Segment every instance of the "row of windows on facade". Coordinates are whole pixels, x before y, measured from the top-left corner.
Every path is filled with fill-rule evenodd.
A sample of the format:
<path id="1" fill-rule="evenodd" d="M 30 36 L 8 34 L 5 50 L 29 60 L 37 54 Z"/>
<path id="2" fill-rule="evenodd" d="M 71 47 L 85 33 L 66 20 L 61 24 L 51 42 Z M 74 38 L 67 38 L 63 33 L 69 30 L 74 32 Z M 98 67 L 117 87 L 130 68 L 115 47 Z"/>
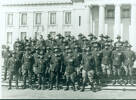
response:
<path id="1" fill-rule="evenodd" d="M 13 34 L 12 32 L 7 32 L 7 42 L 8 44 L 12 44 L 13 38 L 12 40 Z M 23 40 L 26 35 L 27 37 L 27 33 L 25 32 L 21 32 L 20 37 L 21 40 Z M 56 34 L 57 33 L 53 31 L 49 33 L 51 34 L 50 35 L 54 38 L 55 38 Z M 67 36 L 71 34 L 71 31 L 65 31 L 64 34 L 64 36 Z M 40 35 L 40 32 L 35 32 L 35 36 L 37 39 Z"/>
<path id="2" fill-rule="evenodd" d="M 115 14 L 115 10 L 113 9 L 106 9 L 105 17 L 108 18 L 114 18 Z M 54 25 L 56 24 L 56 12 L 52 12 L 51 14 L 50 12 L 49 20 L 49 24 Z M 64 24 L 71 24 L 71 12 L 65 12 L 64 17 Z M 122 9 L 121 13 L 121 17 L 124 18 L 130 18 L 130 9 L 128 8 L 124 9 Z M 20 15 L 21 21 L 21 25 L 27 25 L 27 13 L 21 13 Z M 35 16 L 35 25 L 41 25 L 41 15 L 43 14 L 39 13 L 36 13 Z M 9 13 L 11 14 L 8 14 L 7 21 L 8 19 L 7 24 L 9 25 L 13 25 L 13 14 Z M 79 27 L 81 24 L 81 16 L 79 16 L 78 20 L 79 18 Z"/>
<path id="3" fill-rule="evenodd" d="M 49 20 L 49 24 L 54 25 L 56 24 L 56 12 L 52 12 L 51 14 L 50 12 Z M 65 12 L 64 17 L 64 24 L 71 24 L 71 12 Z M 20 16 L 20 24 L 23 25 L 27 25 L 27 13 L 21 13 Z M 42 13 L 35 13 L 35 25 L 41 25 L 41 21 Z M 9 13 L 11 14 L 8 14 L 7 20 L 7 24 L 9 25 L 13 25 L 13 13 Z"/>

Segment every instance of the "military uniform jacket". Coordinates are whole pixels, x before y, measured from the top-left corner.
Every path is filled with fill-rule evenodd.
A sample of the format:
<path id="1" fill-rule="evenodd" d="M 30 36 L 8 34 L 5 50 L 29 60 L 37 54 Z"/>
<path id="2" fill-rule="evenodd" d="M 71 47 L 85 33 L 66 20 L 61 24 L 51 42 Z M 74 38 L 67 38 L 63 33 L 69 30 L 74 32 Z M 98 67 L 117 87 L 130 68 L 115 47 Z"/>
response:
<path id="1" fill-rule="evenodd" d="M 69 73 L 70 74 L 74 72 L 75 71 L 74 64 L 74 57 L 71 55 L 67 55 L 65 58 L 66 68 L 65 72 Z"/>
<path id="2" fill-rule="evenodd" d="M 50 66 L 50 71 L 57 72 L 61 71 L 60 70 L 59 61 L 60 60 L 59 57 L 55 56 L 55 55 L 54 53 L 51 57 Z"/>
<path id="3" fill-rule="evenodd" d="M 78 52 L 73 52 L 74 60 L 74 66 L 76 67 L 80 67 L 81 62 L 82 58 L 82 55 Z"/>
<path id="4" fill-rule="evenodd" d="M 123 50 L 124 60 L 124 65 L 126 66 L 130 65 L 132 67 L 134 62 L 136 58 L 135 53 L 133 51 L 129 50 L 125 50 L 124 52 Z"/>
<path id="5" fill-rule="evenodd" d="M 24 70 L 33 69 L 30 67 L 32 67 L 31 63 L 32 57 L 30 54 L 26 55 L 28 54 L 24 54 L 22 59 L 23 67 L 22 65 L 23 69 Z"/>
<path id="6" fill-rule="evenodd" d="M 8 61 L 10 57 L 11 53 L 10 51 L 5 51 L 3 52 L 4 62 L 4 67 L 8 68 L 6 67 L 8 67 Z"/>
<path id="7" fill-rule="evenodd" d="M 103 50 L 104 46 L 105 41 L 104 40 L 100 40 L 99 42 L 101 50 L 102 48 Z"/>
<path id="8" fill-rule="evenodd" d="M 38 66 L 38 62 L 39 56 L 37 53 L 34 53 L 33 58 L 34 58 L 34 62 L 33 67 L 37 67 Z"/>
<path id="9" fill-rule="evenodd" d="M 87 71 L 95 69 L 94 68 L 94 57 L 91 55 L 89 55 L 84 53 L 82 59 L 82 63 L 81 64 L 83 65 L 83 69 Z"/>
<path id="10" fill-rule="evenodd" d="M 102 52 L 100 51 L 95 51 L 95 49 L 92 53 L 92 54 L 94 58 L 95 63 L 95 67 L 100 67 L 101 65 L 102 56 Z"/>
<path id="11" fill-rule="evenodd" d="M 107 65 L 111 64 L 111 57 L 112 51 L 108 49 L 103 49 L 102 54 L 102 64 Z"/>
<path id="12" fill-rule="evenodd" d="M 46 60 L 44 58 L 40 58 L 39 60 L 38 58 L 38 65 L 37 72 L 40 73 L 45 73 L 46 68 L 45 64 Z"/>
<path id="13" fill-rule="evenodd" d="M 17 57 L 11 57 L 9 60 L 8 64 L 9 66 L 9 72 L 14 72 L 18 71 L 18 67 L 17 69 L 18 63 L 18 59 L 15 58 Z"/>
<path id="14" fill-rule="evenodd" d="M 122 64 L 123 59 L 123 55 L 122 51 L 118 50 L 119 51 L 115 50 L 112 52 L 112 59 L 113 65 L 117 66 L 121 66 Z"/>

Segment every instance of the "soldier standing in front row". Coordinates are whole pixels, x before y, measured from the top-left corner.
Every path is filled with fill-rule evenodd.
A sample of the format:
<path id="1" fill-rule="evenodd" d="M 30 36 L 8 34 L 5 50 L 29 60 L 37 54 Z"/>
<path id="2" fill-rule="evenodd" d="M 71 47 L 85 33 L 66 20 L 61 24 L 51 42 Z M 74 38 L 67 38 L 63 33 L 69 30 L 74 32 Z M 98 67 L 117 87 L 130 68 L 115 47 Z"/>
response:
<path id="1" fill-rule="evenodd" d="M 82 72 L 82 77 L 83 79 L 81 92 L 83 92 L 84 91 L 87 80 L 88 78 L 89 80 L 89 82 L 91 86 L 91 90 L 94 91 L 95 90 L 94 87 L 94 59 L 92 55 L 89 51 L 89 48 L 86 48 L 82 58 L 82 63 L 80 64 L 82 64 L 81 68 L 83 69 Z"/>
<path id="2" fill-rule="evenodd" d="M 69 85 L 71 80 L 71 82 L 73 87 L 73 91 L 77 90 L 75 88 L 75 82 L 76 74 L 74 66 L 74 56 L 72 55 L 72 51 L 69 47 L 67 53 L 67 54 L 65 58 L 66 68 L 65 72 L 66 80 L 66 86 L 65 90 L 69 90 Z"/>
<path id="3" fill-rule="evenodd" d="M 113 63 L 111 64 L 113 64 L 112 68 L 113 66 L 112 70 L 113 68 L 113 85 L 116 84 L 117 80 L 119 84 L 120 83 L 121 85 L 121 71 L 123 58 L 123 54 L 121 50 L 120 51 L 120 46 L 121 46 L 118 42 L 118 45 L 117 43 L 115 48 L 117 48 L 112 52 L 112 56 L 111 56 Z"/>
<path id="4" fill-rule="evenodd" d="M 28 76 L 29 81 L 29 85 L 31 85 L 31 80 L 32 76 L 31 78 L 32 72 L 32 64 L 31 63 L 32 59 L 32 55 L 30 53 L 29 48 L 26 48 L 26 51 L 24 55 L 23 54 L 22 63 L 23 64 L 22 67 L 23 81 L 23 89 L 27 88 L 26 87 L 26 80 Z"/>
<path id="5" fill-rule="evenodd" d="M 101 53 L 100 48 L 98 42 L 96 42 L 98 41 L 94 42 L 94 52 L 93 50 L 92 54 L 94 58 L 95 64 L 94 63 L 95 67 L 95 80 L 97 85 L 101 85 L 102 81 L 102 69 L 101 65 L 102 55 L 102 51 Z"/>
<path id="6" fill-rule="evenodd" d="M 12 87 L 12 83 L 13 77 L 15 74 L 16 82 L 16 89 L 18 89 L 18 63 L 19 59 L 16 58 L 15 51 L 13 51 L 12 56 L 13 57 L 9 58 L 8 67 L 9 65 L 9 88 L 7 89 L 11 89 Z"/>
<path id="7" fill-rule="evenodd" d="M 45 62 L 46 64 L 46 59 L 44 57 L 44 53 L 45 52 L 41 51 L 39 57 L 38 62 L 37 66 L 38 64 L 37 68 L 38 66 L 37 71 L 38 83 L 39 87 L 38 85 L 38 90 L 42 89 L 43 90 L 44 90 L 44 86 L 45 76 L 46 67 Z"/>
<path id="8" fill-rule="evenodd" d="M 133 81 L 132 76 L 133 66 L 135 59 L 136 59 L 135 54 L 131 49 L 132 46 L 128 44 L 125 45 L 126 47 L 123 53 L 124 55 L 124 67 L 123 65 L 125 72 L 125 85 L 129 83 L 132 85 L 133 85 Z"/>
<path id="9" fill-rule="evenodd" d="M 102 65 L 103 80 L 104 84 L 107 80 L 108 82 L 110 78 L 111 80 L 111 56 L 112 52 L 109 47 L 108 43 L 105 43 L 105 47 L 102 51 L 102 62 L 101 67 Z"/>
<path id="10" fill-rule="evenodd" d="M 3 52 L 4 64 L 4 80 L 8 79 L 7 78 L 8 65 L 8 62 L 11 55 L 11 51 L 9 50 L 9 46 L 7 46 L 6 51 Z"/>
<path id="11" fill-rule="evenodd" d="M 53 88 L 53 84 L 55 79 L 56 86 L 56 89 L 59 90 L 59 79 L 60 75 L 61 63 L 61 59 L 59 53 L 59 48 L 58 47 L 54 47 L 54 53 L 51 55 L 50 66 L 49 70 L 50 74 L 50 86 L 49 90 L 52 90 Z"/>

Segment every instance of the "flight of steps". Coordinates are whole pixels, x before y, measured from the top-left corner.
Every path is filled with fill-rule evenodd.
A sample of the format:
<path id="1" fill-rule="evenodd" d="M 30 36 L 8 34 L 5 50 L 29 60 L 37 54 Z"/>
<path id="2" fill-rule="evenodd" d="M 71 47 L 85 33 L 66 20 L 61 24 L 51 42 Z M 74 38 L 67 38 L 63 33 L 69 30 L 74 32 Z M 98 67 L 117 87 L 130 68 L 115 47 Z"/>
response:
<path id="1" fill-rule="evenodd" d="M 133 86 L 130 84 L 125 85 L 127 86 L 124 85 L 120 86 L 120 84 L 113 85 L 110 83 L 108 84 L 107 84 L 100 89 L 105 90 L 135 90 L 136 92 L 136 82 Z M 4 70 L 2 67 L 2 75 L 1 73 L 2 77 L 2 86 L 4 86 L 8 87 L 9 83 L 8 78 L 9 80 L 9 76 L 7 73 L 7 80 L 4 81 L 3 79 L 4 77 Z M 20 86 L 20 89 L 23 84 L 23 82 L 19 80 L 18 82 L 19 88 Z M 14 79 L 12 82 L 12 83 L 13 88 L 16 84 Z M 89 84 L 87 87 L 86 85 L 86 89 L 89 89 L 90 88 Z M 66 86 L 63 86 L 64 89 Z M 27 82 L 28 84 L 28 81 Z M 37 83 L 36 84 L 37 86 Z"/>

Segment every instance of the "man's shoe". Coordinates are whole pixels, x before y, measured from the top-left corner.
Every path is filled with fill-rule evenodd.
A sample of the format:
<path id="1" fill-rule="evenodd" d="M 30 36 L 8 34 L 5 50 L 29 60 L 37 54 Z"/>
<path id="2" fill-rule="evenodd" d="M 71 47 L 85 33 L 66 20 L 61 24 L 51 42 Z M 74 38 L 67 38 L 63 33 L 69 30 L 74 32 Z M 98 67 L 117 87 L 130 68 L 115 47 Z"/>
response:
<path id="1" fill-rule="evenodd" d="M 84 92 L 84 88 L 83 87 L 80 91 L 80 92 Z"/>
<path id="2" fill-rule="evenodd" d="M 9 87 L 8 90 L 11 90 L 11 87 Z"/>
<path id="3" fill-rule="evenodd" d="M 68 88 L 70 87 L 67 87 L 66 86 L 65 91 L 70 89 Z"/>

